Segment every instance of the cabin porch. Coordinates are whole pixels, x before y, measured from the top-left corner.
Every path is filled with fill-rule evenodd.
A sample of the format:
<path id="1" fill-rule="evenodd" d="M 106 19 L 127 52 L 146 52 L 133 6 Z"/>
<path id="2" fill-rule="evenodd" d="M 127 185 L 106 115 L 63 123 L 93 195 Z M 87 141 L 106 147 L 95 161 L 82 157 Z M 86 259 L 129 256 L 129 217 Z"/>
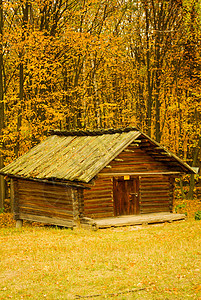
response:
<path id="1" fill-rule="evenodd" d="M 99 219 L 94 219 L 91 225 L 97 228 L 97 229 L 102 228 L 116 227 L 127 226 L 149 224 L 160 223 L 178 221 L 185 220 L 186 216 L 183 214 L 178 214 L 166 212 L 162 212 L 160 213 L 154 213 L 139 215 L 130 215 L 114 217 Z"/>

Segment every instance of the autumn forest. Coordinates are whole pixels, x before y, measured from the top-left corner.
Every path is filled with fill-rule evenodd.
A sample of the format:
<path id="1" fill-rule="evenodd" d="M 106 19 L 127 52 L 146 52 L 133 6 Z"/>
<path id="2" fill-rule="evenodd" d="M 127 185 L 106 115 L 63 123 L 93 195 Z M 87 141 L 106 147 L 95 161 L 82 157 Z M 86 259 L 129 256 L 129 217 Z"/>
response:
<path id="1" fill-rule="evenodd" d="M 0 168 L 7 164 L 45 138 L 50 129 L 87 129 L 135 126 L 165 146 L 193 166 L 198 166 L 201 144 L 201 6 L 198 0 L 69 0 L 0 0 L 0 150 Z M 3 191 L 3 181 L 1 181 L 1 191 Z"/>

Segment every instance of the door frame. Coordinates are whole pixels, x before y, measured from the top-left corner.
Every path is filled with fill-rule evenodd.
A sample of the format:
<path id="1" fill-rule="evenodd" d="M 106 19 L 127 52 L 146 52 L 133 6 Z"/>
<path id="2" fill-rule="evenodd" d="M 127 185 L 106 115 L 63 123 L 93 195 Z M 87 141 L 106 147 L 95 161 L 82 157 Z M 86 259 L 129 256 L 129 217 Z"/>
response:
<path id="1" fill-rule="evenodd" d="M 115 193 L 116 183 L 117 182 L 133 181 L 133 189 L 136 189 L 132 191 L 134 192 L 129 193 L 127 200 L 126 201 L 128 205 L 129 201 L 133 201 L 134 203 L 133 210 L 133 214 L 130 214 L 131 215 L 139 215 L 140 213 L 140 202 L 139 183 L 139 176 L 124 176 L 122 173 L 122 176 L 114 176 L 113 179 L 113 200 L 114 212 L 114 216 L 118 216 L 129 215 L 129 212 L 126 214 L 122 214 L 120 210 L 121 210 L 119 206 L 117 205 L 118 199 L 115 199 L 116 197 Z"/>

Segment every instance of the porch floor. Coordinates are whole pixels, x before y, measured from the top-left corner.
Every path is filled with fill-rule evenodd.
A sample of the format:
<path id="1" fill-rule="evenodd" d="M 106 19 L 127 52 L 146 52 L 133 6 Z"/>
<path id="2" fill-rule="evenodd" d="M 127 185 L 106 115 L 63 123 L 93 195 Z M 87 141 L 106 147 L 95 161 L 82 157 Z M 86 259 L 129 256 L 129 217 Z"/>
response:
<path id="1" fill-rule="evenodd" d="M 161 212 L 163 213 L 155 213 L 139 215 L 130 215 L 107 218 L 99 219 L 94 219 L 94 223 L 96 224 L 97 228 L 101 228 L 116 227 L 134 225 L 151 224 L 155 223 L 172 222 L 174 221 L 185 220 L 186 215 L 182 214 L 178 214 L 166 212 Z"/>

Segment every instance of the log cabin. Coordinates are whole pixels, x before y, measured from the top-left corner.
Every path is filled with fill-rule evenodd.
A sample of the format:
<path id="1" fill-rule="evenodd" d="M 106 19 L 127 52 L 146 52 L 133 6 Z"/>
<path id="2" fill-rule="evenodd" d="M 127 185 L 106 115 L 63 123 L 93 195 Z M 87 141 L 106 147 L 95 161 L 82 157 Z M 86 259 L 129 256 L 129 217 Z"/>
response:
<path id="1" fill-rule="evenodd" d="M 163 214 L 162 220 L 165 221 L 164 215 L 169 216 L 167 220 L 172 220 L 173 212 L 174 190 L 174 179 L 184 173 L 195 173 L 189 165 L 145 134 L 133 127 L 125 128 L 90 131 L 64 131 L 52 130 L 46 139 L 10 164 L 0 170 L 0 174 L 8 176 L 11 180 L 11 197 L 13 205 L 14 217 L 18 223 L 27 220 L 69 227 L 81 226 L 101 227 L 101 224 L 122 224 L 126 222 L 125 216 L 130 217 L 134 215 L 136 222 L 128 220 L 127 224 L 136 224 L 146 222 L 144 216 L 157 216 Z M 106 220 L 113 220 L 107 223 Z"/>

